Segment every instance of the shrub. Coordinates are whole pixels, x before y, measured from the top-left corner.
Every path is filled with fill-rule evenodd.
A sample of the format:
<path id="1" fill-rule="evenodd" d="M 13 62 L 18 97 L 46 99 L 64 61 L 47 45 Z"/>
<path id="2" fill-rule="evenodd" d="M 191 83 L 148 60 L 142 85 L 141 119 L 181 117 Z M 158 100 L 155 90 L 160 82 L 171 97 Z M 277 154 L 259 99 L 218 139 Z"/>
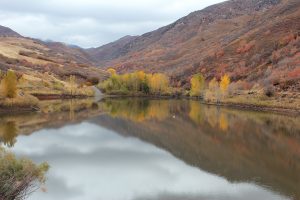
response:
<path id="1" fill-rule="evenodd" d="M 11 153 L 6 152 L 4 149 L 0 148 L 0 199 L 7 200 L 20 200 L 24 199 L 33 192 L 37 190 L 41 185 L 41 184 L 45 183 L 46 179 L 45 175 L 49 168 L 49 166 L 46 162 L 39 165 L 34 164 L 31 160 L 25 159 L 18 159 Z"/>
<path id="2" fill-rule="evenodd" d="M 274 96 L 275 92 L 275 90 L 274 86 L 270 85 L 268 87 L 267 85 L 264 89 L 264 93 L 267 97 L 271 97 Z"/>

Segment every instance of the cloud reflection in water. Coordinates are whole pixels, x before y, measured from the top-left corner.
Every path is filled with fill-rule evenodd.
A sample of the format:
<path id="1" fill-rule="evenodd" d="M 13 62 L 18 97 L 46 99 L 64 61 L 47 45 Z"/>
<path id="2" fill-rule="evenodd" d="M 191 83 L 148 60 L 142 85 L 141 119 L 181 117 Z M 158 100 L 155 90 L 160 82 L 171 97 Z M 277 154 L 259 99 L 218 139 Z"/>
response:
<path id="1" fill-rule="evenodd" d="M 225 200 L 229 199 L 233 200 L 240 199 L 247 200 L 260 198 L 266 200 L 286 199 L 285 198 L 254 184 L 246 183 L 230 183 L 225 179 L 188 165 L 176 158 L 166 151 L 160 149 L 153 145 L 143 142 L 138 139 L 129 137 L 124 137 L 102 127 L 89 123 L 83 123 L 75 125 L 71 125 L 58 129 L 47 129 L 36 132 L 30 136 L 22 136 L 18 138 L 18 142 L 15 146 L 13 150 L 16 154 L 27 156 L 37 162 L 48 161 L 51 167 L 47 184 L 47 193 L 37 192 L 29 200 L 51 200 L 55 199 L 66 200 L 107 200 L 157 200 L 182 199 L 191 200 L 198 199 Z"/>

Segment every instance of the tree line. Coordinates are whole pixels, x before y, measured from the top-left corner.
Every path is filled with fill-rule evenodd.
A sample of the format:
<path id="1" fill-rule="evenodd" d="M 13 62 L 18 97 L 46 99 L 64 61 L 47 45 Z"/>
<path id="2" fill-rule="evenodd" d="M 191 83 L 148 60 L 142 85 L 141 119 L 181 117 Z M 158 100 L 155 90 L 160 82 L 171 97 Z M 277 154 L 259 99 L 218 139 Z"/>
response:
<path id="1" fill-rule="evenodd" d="M 190 81 L 191 87 L 190 92 L 190 96 L 202 97 L 204 99 L 208 101 L 218 101 L 222 98 L 226 97 L 228 94 L 228 88 L 230 84 L 230 77 L 226 74 L 222 76 L 220 82 L 215 78 L 209 81 L 208 86 L 206 83 L 204 76 L 200 73 L 193 75 Z"/>
<path id="2" fill-rule="evenodd" d="M 143 94 L 150 95 L 148 94 L 159 95 L 163 95 L 170 94 L 171 90 L 170 84 L 169 77 L 164 74 L 160 73 L 153 73 L 155 74 L 146 73 L 143 71 L 139 71 L 131 73 L 122 74 L 118 75 L 114 69 L 108 69 L 108 71 L 111 75 L 109 79 L 100 84 L 100 88 L 106 93 L 111 94 Z"/>
<path id="3" fill-rule="evenodd" d="M 138 71 L 130 73 L 121 74 L 117 74 L 115 69 L 109 68 L 111 69 L 106 70 L 111 74 L 110 78 L 103 82 L 99 85 L 103 92 L 109 94 L 124 95 L 128 94 L 137 95 L 141 94 L 148 95 L 172 95 L 176 90 L 170 86 L 170 79 L 167 75 L 160 73 L 146 73 L 143 71 Z M 190 84 L 191 86 L 188 95 L 194 97 L 199 97 L 214 101 L 218 100 L 222 97 L 224 97 L 227 95 L 228 89 L 230 83 L 230 79 L 228 75 L 223 75 L 219 83 L 215 77 L 207 84 L 205 79 L 202 74 L 199 73 L 192 76 L 190 80 Z M 187 93 L 182 90 L 181 89 L 181 93 Z"/>

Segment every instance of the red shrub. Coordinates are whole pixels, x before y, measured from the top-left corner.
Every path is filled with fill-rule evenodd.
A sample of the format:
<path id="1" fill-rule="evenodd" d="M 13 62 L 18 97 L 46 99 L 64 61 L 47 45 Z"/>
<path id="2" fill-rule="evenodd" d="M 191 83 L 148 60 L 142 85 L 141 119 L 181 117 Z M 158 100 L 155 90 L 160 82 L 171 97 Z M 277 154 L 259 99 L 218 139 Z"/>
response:
<path id="1" fill-rule="evenodd" d="M 297 68 L 292 71 L 288 73 L 288 77 L 293 79 L 296 78 L 300 78 L 300 68 Z"/>
<path id="2" fill-rule="evenodd" d="M 240 54 L 245 53 L 251 50 L 255 45 L 255 41 L 253 40 L 247 43 L 243 42 L 242 43 L 238 49 L 235 51 Z"/>

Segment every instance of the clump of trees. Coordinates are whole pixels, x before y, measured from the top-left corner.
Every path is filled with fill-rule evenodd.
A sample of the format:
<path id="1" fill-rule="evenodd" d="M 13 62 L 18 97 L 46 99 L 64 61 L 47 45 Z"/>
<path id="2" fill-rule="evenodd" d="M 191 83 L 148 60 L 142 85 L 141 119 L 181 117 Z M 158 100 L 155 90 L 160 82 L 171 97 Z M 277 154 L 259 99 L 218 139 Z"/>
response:
<path id="1" fill-rule="evenodd" d="M 108 69 L 108 71 L 111 75 L 111 77 L 99 85 L 102 90 L 106 93 L 111 94 L 135 94 L 133 95 L 145 94 L 162 95 L 169 94 L 171 90 L 170 84 L 169 77 L 163 74 L 159 73 L 149 74 L 142 71 L 139 71 L 131 73 L 122 74 L 118 75 L 114 69 Z"/>
<path id="2" fill-rule="evenodd" d="M 193 75 L 190 81 L 191 87 L 190 92 L 190 96 L 202 97 L 206 100 L 211 101 L 219 101 L 222 97 L 226 97 L 228 94 L 228 90 L 230 83 L 230 78 L 226 73 L 225 75 L 221 77 L 221 81 L 219 83 L 216 78 L 213 78 L 208 84 L 208 86 L 205 85 L 205 79 L 203 75 L 199 73 L 200 74 L 197 74 Z"/>
<path id="3" fill-rule="evenodd" d="M 20 200 L 24 199 L 33 192 L 37 190 L 44 182 L 45 184 L 46 179 L 45 175 L 49 168 L 49 166 L 46 162 L 39 165 L 34 164 L 31 160 L 25 159 L 17 159 L 14 154 L 6 152 L 3 148 L 0 148 L 0 199 L 11 200 L 16 200 L 14 199 Z"/>

